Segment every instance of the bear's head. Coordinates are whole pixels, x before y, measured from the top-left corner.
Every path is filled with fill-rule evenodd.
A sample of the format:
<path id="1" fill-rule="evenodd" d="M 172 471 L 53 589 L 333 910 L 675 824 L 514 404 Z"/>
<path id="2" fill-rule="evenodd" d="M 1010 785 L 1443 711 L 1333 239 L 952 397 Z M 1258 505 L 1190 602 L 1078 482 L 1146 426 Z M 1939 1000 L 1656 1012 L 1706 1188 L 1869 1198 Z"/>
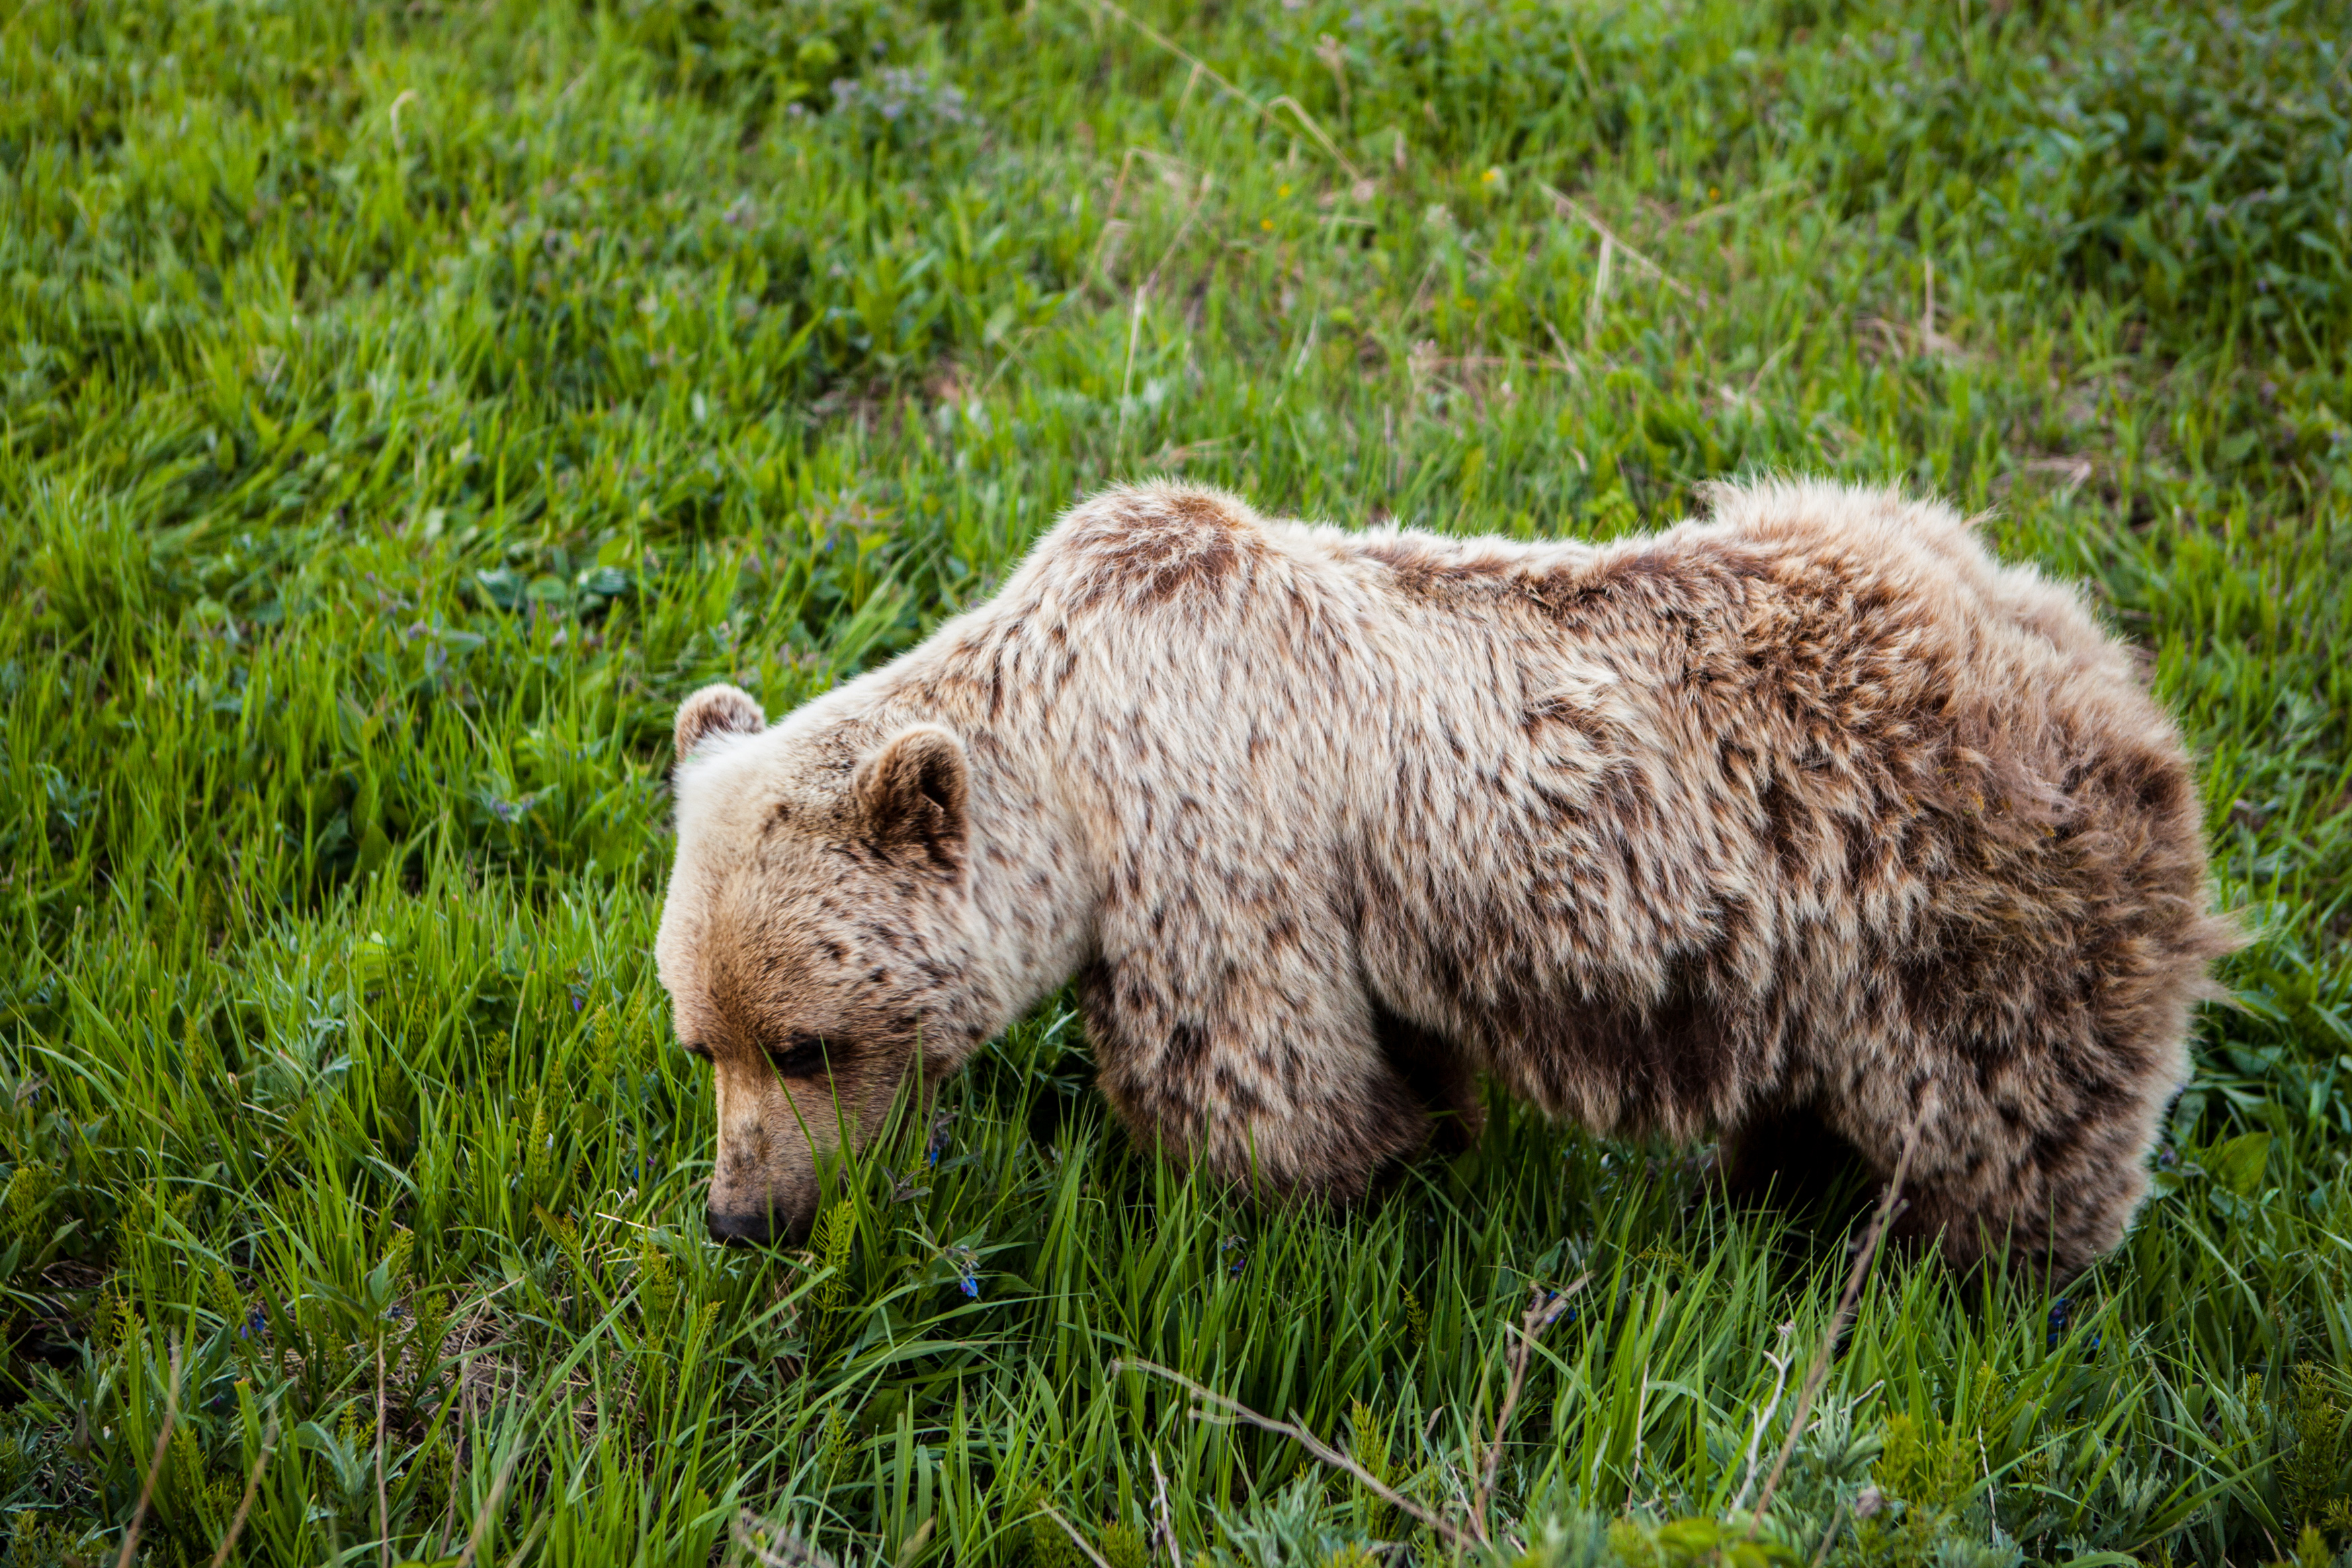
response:
<path id="1" fill-rule="evenodd" d="M 978 1040 L 966 870 L 968 767 L 962 745 L 944 728 L 924 724 L 892 731 L 806 709 L 771 730 L 754 699 L 730 685 L 698 690 L 678 710 L 676 737 L 677 856 L 655 950 L 680 1044 L 714 1068 L 719 1144 L 707 1214 L 713 1237 L 728 1242 L 798 1241 L 808 1233 L 819 1204 L 821 1159 L 877 1131 L 919 1057 L 930 1073 L 958 1063 Z"/>

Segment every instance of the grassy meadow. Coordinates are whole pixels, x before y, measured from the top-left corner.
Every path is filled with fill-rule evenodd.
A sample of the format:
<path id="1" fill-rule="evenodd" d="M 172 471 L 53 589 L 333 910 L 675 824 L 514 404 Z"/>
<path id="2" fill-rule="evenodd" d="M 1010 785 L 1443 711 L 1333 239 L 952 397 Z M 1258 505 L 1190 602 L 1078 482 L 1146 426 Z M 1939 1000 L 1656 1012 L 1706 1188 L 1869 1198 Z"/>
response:
<path id="1" fill-rule="evenodd" d="M 1366 1568 L 1374 1563 L 2347 1563 L 2352 1535 L 2352 39 L 2340 6 L 1786 1 L 676 0 L 310 6 L 281 0 L 31 0 L 0 8 L 0 1510 L 9 1563 L 952 1564 Z M 2250 926 L 2159 1154 L 2159 1190 L 2126 1246 L 2059 1298 L 2007 1278 L 1965 1292 L 1935 1266 L 1878 1267 L 1772 1485 L 1848 1269 L 1843 1229 L 1712 1201 L 1686 1150 L 1612 1144 L 1506 1113 L 1481 1148 L 1354 1215 L 1256 1213 L 1135 1153 L 1092 1092 L 1085 1030 L 1065 998 L 1024 1021 L 846 1176 L 807 1252 L 722 1251 L 703 1232 L 713 1118 L 706 1071 L 674 1045 L 649 953 L 666 873 L 669 714 L 688 690 L 725 677 L 784 711 L 988 594 L 1061 507 L 1116 478 L 1180 473 L 1295 516 L 1602 538 L 1687 516 L 1709 479 L 1779 469 L 1899 482 L 1981 512 L 2003 552 L 2085 581 L 2194 739 L 2222 898 Z M 1142 1363 L 1310 1431 L 1356 1467 L 1328 1465 Z M 1556 1319 L 1513 1366 L 1522 1312 L 1566 1290 Z"/>

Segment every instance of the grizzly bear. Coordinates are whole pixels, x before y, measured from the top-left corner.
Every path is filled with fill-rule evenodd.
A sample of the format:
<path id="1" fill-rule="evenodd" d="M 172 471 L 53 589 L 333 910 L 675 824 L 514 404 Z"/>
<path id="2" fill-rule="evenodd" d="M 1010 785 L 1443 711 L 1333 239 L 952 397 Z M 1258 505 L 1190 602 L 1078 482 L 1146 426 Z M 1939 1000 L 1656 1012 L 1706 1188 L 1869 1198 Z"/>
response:
<path id="1" fill-rule="evenodd" d="M 1951 509 L 1885 492 L 1780 482 L 1713 491 L 1711 519 L 1601 545 L 1272 522 L 1226 495 L 1164 483 L 1109 490 L 1069 510 L 997 594 L 907 653 L 769 724 L 751 696 L 725 685 L 695 692 L 676 717 L 677 857 L 656 946 L 681 1042 L 715 1067 L 719 1143 L 708 1219 L 722 1240 L 802 1237 L 818 1204 L 820 1155 L 875 1131 L 916 1061 L 931 1083 L 1075 975 L 1103 1091 L 1138 1139 L 1265 1196 L 1349 1199 L 1433 1137 L 1476 1134 L 1481 1078 L 1603 1135 L 1723 1140 L 1718 1166 L 1734 1189 L 1801 1183 L 1835 1148 L 1885 1180 L 1910 1142 L 1905 1233 L 1968 1267 L 2006 1244 L 2063 1279 L 2116 1244 L 2140 1199 L 2161 1112 L 2186 1075 L 2189 1018 L 2232 929 L 2210 911 L 2198 790 L 2178 733 L 2074 591 L 1993 558 Z"/>

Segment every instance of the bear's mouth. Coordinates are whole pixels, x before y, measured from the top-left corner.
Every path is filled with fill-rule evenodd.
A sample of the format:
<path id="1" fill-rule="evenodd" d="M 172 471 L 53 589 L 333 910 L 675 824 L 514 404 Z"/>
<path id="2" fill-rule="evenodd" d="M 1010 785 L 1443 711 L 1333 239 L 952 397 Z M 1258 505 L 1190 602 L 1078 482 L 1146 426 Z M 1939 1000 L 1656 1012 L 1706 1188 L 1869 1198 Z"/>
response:
<path id="1" fill-rule="evenodd" d="M 797 1218 L 776 1204 L 761 1208 L 730 1211 L 713 1207 L 707 1209 L 706 1218 L 709 1235 L 715 1242 L 730 1247 L 796 1246 L 805 1239 L 810 1225 L 807 1218 Z"/>
<path id="2" fill-rule="evenodd" d="M 774 1230 L 774 1209 L 767 1209 L 730 1213 L 713 1208 L 707 1211 L 708 1228 L 713 1240 L 728 1246 L 764 1246 L 772 1241 Z"/>

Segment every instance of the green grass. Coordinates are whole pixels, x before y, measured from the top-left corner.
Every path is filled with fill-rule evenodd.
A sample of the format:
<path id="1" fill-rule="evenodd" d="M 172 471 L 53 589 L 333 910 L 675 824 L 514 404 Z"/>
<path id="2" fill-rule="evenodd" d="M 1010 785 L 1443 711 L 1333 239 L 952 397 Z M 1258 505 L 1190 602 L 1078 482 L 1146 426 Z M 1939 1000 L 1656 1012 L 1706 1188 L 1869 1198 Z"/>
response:
<path id="1" fill-rule="evenodd" d="M 787 1534 L 845 1563 L 1077 1563 L 1048 1506 L 1116 1568 L 1168 1561 L 1158 1495 L 1184 1563 L 1365 1563 L 1381 1540 L 1444 1561 L 1439 1541 L 1276 1434 L 1208 1422 L 1150 1360 L 1332 1439 L 1426 1510 L 1464 1516 L 1530 1291 L 1587 1281 L 1535 1355 L 1498 1468 L 1496 1536 L 1539 1563 L 1874 1562 L 2315 1563 L 2352 1544 L 2352 77 L 2338 9 L 1788 4 L 1143 5 L 1168 44 L 1085 2 L 324 6 L 42 2 L 0 18 L 0 1067 L 1 1502 L 17 1563 L 112 1561 L 173 1410 L 139 1548 L 152 1563 L 207 1562 L 266 1454 L 239 1552 L 265 1562 L 677 1563 L 792 1561 Z M 1600 538 L 1683 516 L 1706 479 L 1777 468 L 1897 481 L 1986 510 L 2001 549 L 2090 582 L 2198 746 L 2222 894 L 2259 935 L 2226 970 L 2244 1006 L 2207 1014 L 2153 1200 L 2127 1244 L 2056 1303 L 2015 1281 L 1963 1298 L 1935 1267 L 1880 1267 L 1751 1550 L 1745 1523 L 1843 1278 L 1842 1235 L 1708 1201 L 1680 1155 L 1502 1116 L 1484 1148 L 1355 1216 L 1253 1213 L 1138 1155 L 1104 1114 L 1067 1002 L 1044 1008 L 856 1170 L 809 1255 L 724 1253 L 702 1238 L 709 1089 L 670 1038 L 648 954 L 664 879 L 668 714 L 688 689 L 723 676 L 782 711 L 987 593 L 1061 506 L 1113 478 L 1174 470 L 1297 514 Z"/>

